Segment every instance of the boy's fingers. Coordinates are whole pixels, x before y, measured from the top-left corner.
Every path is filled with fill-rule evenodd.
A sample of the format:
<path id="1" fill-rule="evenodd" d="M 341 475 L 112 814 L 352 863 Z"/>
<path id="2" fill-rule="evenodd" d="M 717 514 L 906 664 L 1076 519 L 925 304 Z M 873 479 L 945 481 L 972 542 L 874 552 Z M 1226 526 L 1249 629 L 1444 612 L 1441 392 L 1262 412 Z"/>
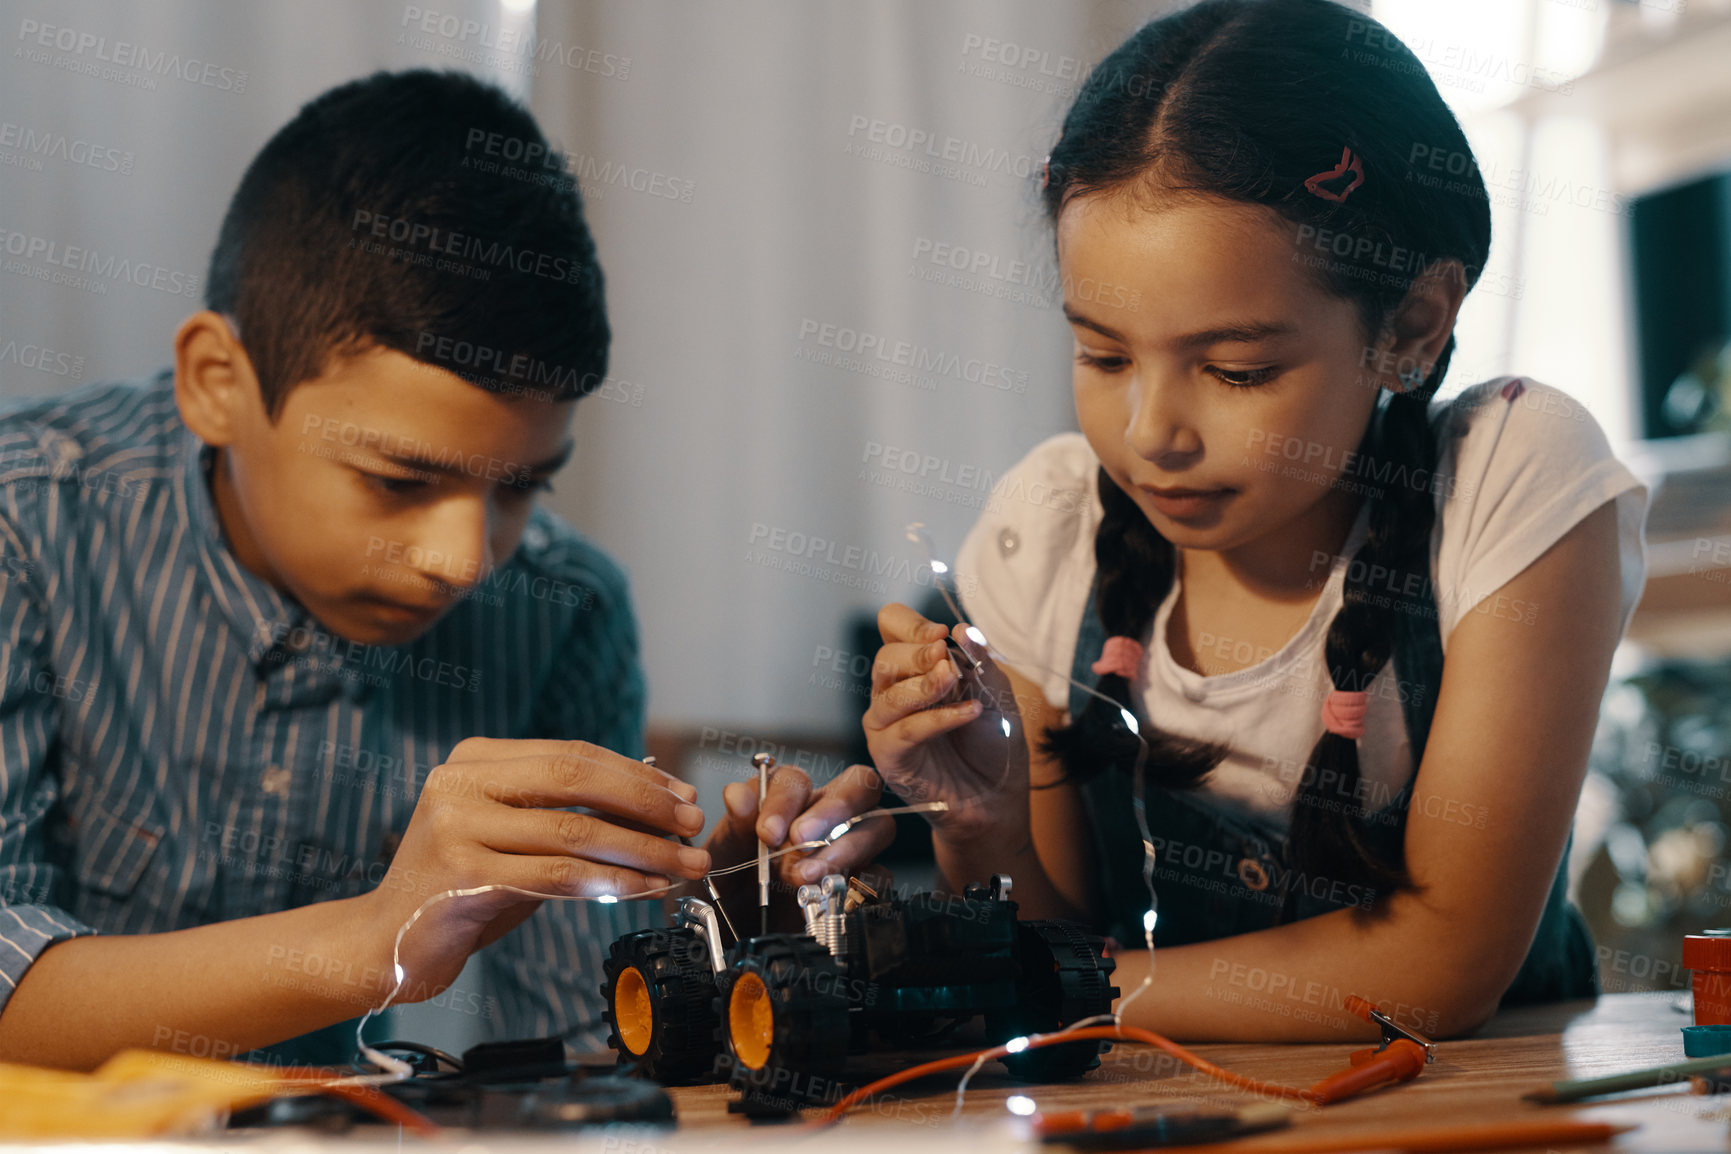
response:
<path id="1" fill-rule="evenodd" d="M 710 855 L 704 850 L 685 847 L 674 841 L 628 830 L 602 818 L 556 810 L 534 810 L 503 814 L 487 827 L 477 831 L 477 840 L 499 853 L 544 856 L 565 855 L 585 862 L 623 867 L 647 874 L 700 878 L 710 867 Z"/>
<path id="2" fill-rule="evenodd" d="M 885 643 L 900 642 L 928 642 L 941 639 L 947 631 L 943 626 L 924 617 L 907 605 L 899 603 L 889 603 L 880 610 L 877 621 L 882 638 Z"/>
<path id="3" fill-rule="evenodd" d="M 507 865 L 499 882 L 540 894 L 585 896 L 590 897 L 629 897 L 668 889 L 671 883 L 669 878 L 635 870 L 588 862 L 562 855 L 540 856 L 505 855 Z"/>
<path id="4" fill-rule="evenodd" d="M 620 767 L 635 764 L 626 759 L 614 761 L 573 754 L 568 747 L 577 743 L 555 743 L 567 746 L 566 752 L 479 763 L 447 763 L 436 768 L 429 776 L 423 792 L 436 796 L 492 801 L 520 808 L 560 808 L 579 806 L 646 825 L 666 833 L 693 835 L 702 830 L 703 812 L 680 794 L 665 788 L 660 782 Z"/>
<path id="5" fill-rule="evenodd" d="M 664 770 L 589 742 L 545 739 L 506 739 L 470 737 L 455 746 L 447 762 L 517 761 L 527 758 L 554 758 L 592 762 L 636 775 L 681 795 L 684 800 L 695 801 L 696 788 Z"/>

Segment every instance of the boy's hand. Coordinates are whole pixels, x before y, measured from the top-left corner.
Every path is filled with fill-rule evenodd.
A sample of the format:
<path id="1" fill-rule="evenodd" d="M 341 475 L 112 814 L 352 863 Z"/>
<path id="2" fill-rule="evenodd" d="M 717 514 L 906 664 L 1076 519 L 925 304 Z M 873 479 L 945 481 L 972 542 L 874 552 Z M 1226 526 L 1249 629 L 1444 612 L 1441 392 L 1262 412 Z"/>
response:
<path id="1" fill-rule="evenodd" d="M 797 766 L 783 765 L 772 770 L 763 810 L 759 812 L 756 780 L 729 783 L 722 792 L 726 813 L 705 844 L 717 869 L 754 860 L 761 838 L 772 852 L 794 844 L 821 840 L 850 818 L 880 806 L 883 779 L 869 766 L 853 765 L 814 793 L 809 775 Z M 894 819 L 886 815 L 857 823 L 828 847 L 786 853 L 772 862 L 772 904 L 777 907 L 777 921 L 792 925 L 788 913 L 799 885 L 816 882 L 828 873 L 851 874 L 864 868 L 895 839 Z M 757 932 L 754 910 L 758 899 L 755 871 L 743 870 L 714 880 L 737 926 L 749 936 Z"/>
<path id="2" fill-rule="evenodd" d="M 658 769 L 586 742 L 471 738 L 458 743 L 447 761 L 430 772 L 404 837 L 380 886 L 361 900 L 372 906 L 386 994 L 391 988 L 391 949 L 398 930 L 427 898 L 442 891 L 502 883 L 544 894 L 629 897 L 667 888 L 675 878 L 700 878 L 710 867 L 710 854 L 667 839 L 667 835 L 695 835 L 704 824 L 693 787 Z M 408 976 L 398 1000 L 417 1001 L 434 996 L 454 981 L 471 953 L 509 932 L 534 912 L 541 900 L 500 890 L 443 899 L 426 909 L 403 936 L 400 961 Z M 590 813 L 565 812 L 567 806 L 584 806 Z"/>
<path id="3" fill-rule="evenodd" d="M 1022 845 L 1028 836 L 1028 754 L 1020 711 L 1011 682 L 961 625 L 952 632 L 903 604 L 893 603 L 880 610 L 878 622 L 883 641 L 873 665 L 871 705 L 862 721 L 874 762 L 890 787 L 910 801 L 946 801 L 948 811 L 926 814 L 938 834 L 955 844 L 1004 843 L 1004 849 Z M 948 651 L 947 635 L 981 666 L 964 671 Z"/>

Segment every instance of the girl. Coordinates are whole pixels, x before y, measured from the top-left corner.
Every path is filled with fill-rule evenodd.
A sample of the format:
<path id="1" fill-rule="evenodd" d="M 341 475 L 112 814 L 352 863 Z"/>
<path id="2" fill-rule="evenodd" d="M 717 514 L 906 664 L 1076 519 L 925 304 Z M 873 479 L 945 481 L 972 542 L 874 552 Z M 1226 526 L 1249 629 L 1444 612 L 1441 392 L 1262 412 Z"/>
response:
<path id="1" fill-rule="evenodd" d="M 933 820 L 938 864 L 949 887 L 1008 872 L 1025 916 L 1084 919 L 1122 944 L 1115 981 L 1128 994 L 1147 972 L 1144 931 L 1158 944 L 1159 980 L 1138 996 L 1126 1020 L 1197 1040 L 1332 1041 L 1363 1027 L 1342 1006 L 1351 992 L 1373 998 L 1407 1027 L 1446 1036 L 1475 1029 L 1502 1003 L 1592 996 L 1596 989 L 1592 941 L 1564 893 L 1563 859 L 1608 667 L 1644 579 L 1645 488 L 1614 458 L 1598 425 L 1565 393 L 1523 378 L 1497 378 L 1433 404 L 1452 355 L 1456 315 L 1489 252 L 1489 204 L 1465 137 L 1417 58 L 1382 26 L 1330 0 L 1208 0 L 1140 29 L 1086 80 L 1046 166 L 1043 189 L 1076 346 L 1073 386 L 1081 431 L 1042 442 L 1010 473 L 957 555 L 968 675 L 946 654 L 946 630 L 899 604 L 885 607 L 866 731 L 878 770 L 902 794 L 950 802 Z M 1145 834 L 1137 818 L 1137 772 L 1146 791 Z"/>

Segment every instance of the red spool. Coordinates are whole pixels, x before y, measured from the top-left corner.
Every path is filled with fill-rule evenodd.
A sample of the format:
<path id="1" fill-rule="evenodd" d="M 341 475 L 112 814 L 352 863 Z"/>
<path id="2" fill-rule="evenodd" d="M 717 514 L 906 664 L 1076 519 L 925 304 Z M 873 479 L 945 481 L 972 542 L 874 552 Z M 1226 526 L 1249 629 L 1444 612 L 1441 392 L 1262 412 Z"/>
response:
<path id="1" fill-rule="evenodd" d="M 1731 1025 L 1731 929 L 1714 929 L 1695 935 L 1686 935 L 1683 941 L 1682 964 L 1692 971 L 1693 1015 L 1695 1025 Z"/>

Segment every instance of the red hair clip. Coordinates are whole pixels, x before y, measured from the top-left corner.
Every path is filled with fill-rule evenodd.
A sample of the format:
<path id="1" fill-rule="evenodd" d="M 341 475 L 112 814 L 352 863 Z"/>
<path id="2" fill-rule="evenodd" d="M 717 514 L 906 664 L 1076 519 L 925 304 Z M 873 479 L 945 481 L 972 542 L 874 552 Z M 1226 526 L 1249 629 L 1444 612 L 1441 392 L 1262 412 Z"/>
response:
<path id="1" fill-rule="evenodd" d="M 1320 198 L 1342 203 L 1349 194 L 1363 183 L 1365 178 L 1361 159 L 1348 147 L 1344 147 L 1341 159 L 1333 169 L 1317 173 L 1305 180 L 1306 189 Z M 1324 183 L 1350 173 L 1354 175 L 1351 183 L 1338 194 L 1321 187 Z"/>

